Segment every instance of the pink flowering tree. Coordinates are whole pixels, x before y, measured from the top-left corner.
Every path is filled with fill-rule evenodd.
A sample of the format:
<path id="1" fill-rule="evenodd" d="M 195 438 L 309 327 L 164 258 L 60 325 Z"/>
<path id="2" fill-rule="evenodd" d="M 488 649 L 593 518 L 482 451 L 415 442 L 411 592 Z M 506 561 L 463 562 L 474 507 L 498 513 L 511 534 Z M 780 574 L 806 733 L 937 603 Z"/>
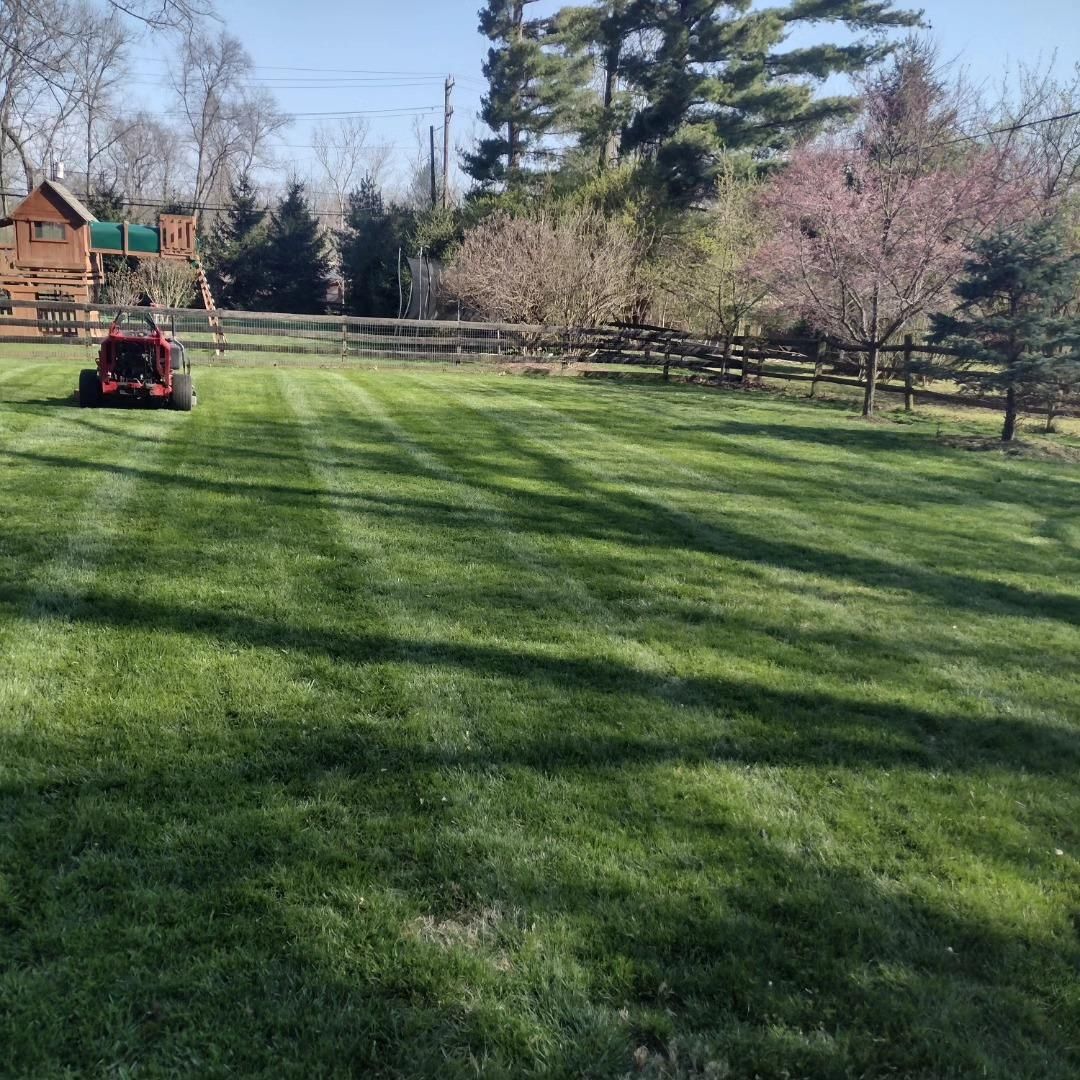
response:
<path id="1" fill-rule="evenodd" d="M 956 109 L 933 79 L 926 56 L 914 50 L 901 57 L 892 71 L 877 78 L 866 88 L 863 117 L 850 146 L 824 142 L 797 149 L 786 168 L 767 189 L 763 202 L 774 235 L 759 261 L 779 304 L 846 346 L 866 350 L 868 360 L 863 415 L 874 413 L 880 350 L 919 315 L 949 305 L 950 288 L 963 267 L 966 251 L 975 239 L 1023 210 L 1022 190 L 996 150 L 956 140 Z"/>

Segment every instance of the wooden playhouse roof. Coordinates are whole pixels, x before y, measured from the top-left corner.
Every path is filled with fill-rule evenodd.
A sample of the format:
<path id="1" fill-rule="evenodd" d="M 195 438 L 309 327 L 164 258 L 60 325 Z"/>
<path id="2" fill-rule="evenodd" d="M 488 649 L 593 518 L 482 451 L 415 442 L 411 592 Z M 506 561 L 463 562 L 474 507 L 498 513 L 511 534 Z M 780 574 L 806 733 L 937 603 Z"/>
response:
<path id="1" fill-rule="evenodd" d="M 41 193 L 46 192 L 50 193 L 67 207 L 75 217 L 80 218 L 85 224 L 93 223 L 98 220 L 89 210 L 82 201 L 61 183 L 57 181 L 46 179 L 13 209 L 8 217 L 0 221 L 0 225 L 4 225 L 25 215 L 21 213 L 25 207 Z"/>

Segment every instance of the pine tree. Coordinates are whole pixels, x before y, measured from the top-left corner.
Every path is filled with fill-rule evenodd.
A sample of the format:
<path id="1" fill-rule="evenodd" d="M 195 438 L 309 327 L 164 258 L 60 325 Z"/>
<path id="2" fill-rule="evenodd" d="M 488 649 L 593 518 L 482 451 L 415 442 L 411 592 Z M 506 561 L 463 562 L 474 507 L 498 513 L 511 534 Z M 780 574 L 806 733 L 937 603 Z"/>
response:
<path id="1" fill-rule="evenodd" d="M 99 221 L 122 221 L 128 219 L 126 200 L 114 185 L 101 183 L 94 188 L 86 200 L 86 206 Z"/>
<path id="2" fill-rule="evenodd" d="M 267 268 L 267 231 L 265 225 L 266 212 L 258 207 L 256 194 L 248 176 L 243 173 L 236 183 L 230 185 L 229 207 L 215 224 L 207 249 L 208 272 L 217 303 L 221 307 L 236 310 L 258 310 L 265 300 L 270 284 Z"/>
<path id="3" fill-rule="evenodd" d="M 560 40 L 567 55 L 583 60 L 595 71 L 600 90 L 593 100 L 582 102 L 574 117 L 574 129 L 577 133 L 580 147 L 602 170 L 618 163 L 622 131 L 632 115 L 632 100 L 626 80 L 626 61 L 631 52 L 631 35 L 640 28 L 639 21 L 643 16 L 642 6 L 635 0 L 604 0 L 586 7 L 563 8 L 554 20 L 559 30 Z"/>
<path id="4" fill-rule="evenodd" d="M 1005 416 L 1002 442 L 1013 441 L 1020 410 L 1024 405 L 1046 404 L 1048 387 L 1075 384 L 1080 367 L 1080 317 L 1067 311 L 1080 286 L 1080 256 L 1067 251 L 1059 222 L 1047 218 L 1014 232 L 999 232 L 977 243 L 954 292 L 959 303 L 955 314 L 933 316 L 933 340 L 959 351 L 953 365 L 960 382 L 980 391 L 1004 393 Z"/>
<path id="5" fill-rule="evenodd" d="M 465 171 L 483 188 L 520 185 L 545 168 L 552 152 L 546 140 L 581 99 L 584 67 L 579 60 L 555 51 L 560 42 L 556 25 L 551 19 L 525 19 L 526 8 L 537 0 L 489 0 L 480 13 L 480 31 L 494 43 L 482 68 L 490 86 L 482 102 L 480 117 L 495 134 L 480 141 L 475 151 L 465 156 Z"/>
<path id="6" fill-rule="evenodd" d="M 266 246 L 266 266 L 269 277 L 269 289 L 265 304 L 269 310 L 302 314 L 316 314 L 325 312 L 327 286 L 330 268 L 324 238 L 306 198 L 303 183 L 294 180 L 271 214 Z"/>
<path id="7" fill-rule="evenodd" d="M 589 123 L 577 127 L 584 140 L 608 137 L 631 97 L 641 102 L 617 136 L 619 153 L 655 162 L 663 185 L 675 201 L 690 201 L 710 191 L 724 153 L 738 152 L 761 157 L 784 150 L 831 119 L 854 113 L 854 100 L 848 97 L 815 98 L 815 86 L 834 74 L 856 74 L 887 56 L 892 46 L 880 36 L 884 30 L 918 25 L 919 14 L 894 9 L 892 0 L 791 0 L 787 7 L 755 8 L 750 0 L 604 0 L 599 5 L 563 11 L 556 21 L 578 29 L 569 39 L 599 59 L 605 86 L 600 125 L 588 110 L 578 111 Z M 844 46 L 826 44 L 786 50 L 783 42 L 800 23 L 833 24 L 868 35 Z M 648 46 L 631 48 L 630 35 Z M 610 160 L 611 141 L 604 159 Z"/>
<path id="8" fill-rule="evenodd" d="M 126 301 L 134 287 L 132 280 L 134 270 L 138 261 L 121 256 L 105 255 L 101 259 L 107 285 L 102 292 L 109 297 L 123 297 Z M 94 188 L 86 202 L 87 208 L 100 221 L 122 221 L 129 220 L 126 201 L 113 185 L 102 184 Z M 123 287 L 121 281 L 126 283 Z"/>
<path id="9" fill-rule="evenodd" d="M 372 177 L 365 177 L 358 190 L 350 194 L 346 227 L 341 239 L 341 256 L 346 285 L 346 309 L 350 314 L 379 317 L 397 317 L 400 312 L 401 300 L 398 275 L 398 256 L 412 224 L 413 214 L 396 206 L 386 207 L 380 190 Z"/>

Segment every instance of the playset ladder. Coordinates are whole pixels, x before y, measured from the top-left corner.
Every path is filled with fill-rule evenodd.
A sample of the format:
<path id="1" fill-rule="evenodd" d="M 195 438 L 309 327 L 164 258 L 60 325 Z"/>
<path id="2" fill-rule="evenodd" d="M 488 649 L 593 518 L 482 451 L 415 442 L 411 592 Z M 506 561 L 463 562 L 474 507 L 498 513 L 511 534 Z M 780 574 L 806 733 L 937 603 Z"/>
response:
<path id="1" fill-rule="evenodd" d="M 220 320 L 216 313 L 217 309 L 206 273 L 201 260 L 195 259 L 196 275 L 203 303 L 208 315 L 209 324 L 213 331 L 217 347 L 216 351 L 217 355 L 222 355 L 227 342 Z"/>

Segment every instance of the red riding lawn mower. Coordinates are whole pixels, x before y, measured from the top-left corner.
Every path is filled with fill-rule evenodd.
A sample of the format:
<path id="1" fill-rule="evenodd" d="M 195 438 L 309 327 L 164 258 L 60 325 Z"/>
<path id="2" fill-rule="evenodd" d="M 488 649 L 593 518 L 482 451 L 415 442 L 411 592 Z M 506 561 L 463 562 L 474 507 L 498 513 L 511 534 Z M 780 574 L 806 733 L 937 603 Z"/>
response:
<path id="1" fill-rule="evenodd" d="M 79 382 L 79 402 L 82 407 L 94 407 L 123 400 L 169 405 L 178 411 L 191 411 L 196 402 L 189 364 L 183 344 L 167 336 L 148 314 L 138 315 L 121 312 L 117 316 L 100 348 L 97 368 L 82 370 Z"/>

